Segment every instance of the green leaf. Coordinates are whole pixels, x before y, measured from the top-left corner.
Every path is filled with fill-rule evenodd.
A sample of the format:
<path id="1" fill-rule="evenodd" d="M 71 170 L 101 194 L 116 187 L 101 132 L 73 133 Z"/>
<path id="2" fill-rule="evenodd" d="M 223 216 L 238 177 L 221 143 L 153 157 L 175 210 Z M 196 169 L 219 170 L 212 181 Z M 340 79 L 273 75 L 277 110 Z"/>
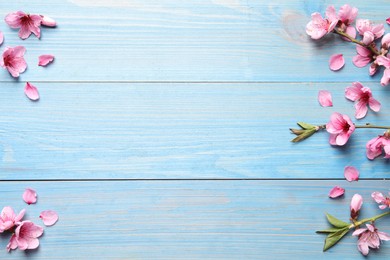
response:
<path id="1" fill-rule="evenodd" d="M 349 226 L 350 224 L 340 220 L 331 215 L 327 213 L 326 212 L 326 216 L 327 218 L 329 223 L 333 225 L 334 227 L 343 228 Z"/>
<path id="2" fill-rule="evenodd" d="M 324 251 L 328 250 L 330 248 L 336 244 L 349 232 L 349 228 L 348 227 L 344 227 L 346 228 L 341 229 L 338 231 L 334 233 L 329 234 L 325 240 L 325 242 L 323 250 Z"/>
<path id="3" fill-rule="evenodd" d="M 316 127 L 316 126 L 303 122 L 298 122 L 297 124 L 304 129 L 309 130 L 315 129 Z"/>
<path id="4" fill-rule="evenodd" d="M 294 135 L 299 135 L 303 134 L 306 130 L 302 129 L 296 129 L 290 128 L 291 133 L 296 134 Z"/>
<path id="5" fill-rule="evenodd" d="M 317 233 L 334 233 L 340 230 L 340 228 L 329 228 L 331 229 L 319 230 L 315 232 Z"/>
<path id="6" fill-rule="evenodd" d="M 314 129 L 310 130 L 304 130 L 304 132 L 296 137 L 292 140 L 290 141 L 293 142 L 299 142 L 309 137 L 315 133 L 316 133 L 316 130 Z"/>

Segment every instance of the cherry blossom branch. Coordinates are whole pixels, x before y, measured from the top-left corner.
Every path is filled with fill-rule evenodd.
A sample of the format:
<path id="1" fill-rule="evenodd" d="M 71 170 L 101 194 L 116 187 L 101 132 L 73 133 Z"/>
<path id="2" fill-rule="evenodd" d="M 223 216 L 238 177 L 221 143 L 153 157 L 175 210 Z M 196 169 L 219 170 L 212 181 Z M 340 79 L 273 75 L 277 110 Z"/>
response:
<path id="1" fill-rule="evenodd" d="M 346 33 L 342 31 L 337 28 L 333 30 L 333 32 L 342 36 L 348 39 L 352 42 L 362 46 L 369 49 L 371 52 L 378 56 L 382 54 L 381 53 L 375 49 L 372 45 L 367 45 L 362 42 L 357 40 Z"/>
<path id="2" fill-rule="evenodd" d="M 356 222 L 355 223 L 350 225 L 349 228 L 350 229 L 355 228 L 367 222 L 374 222 L 378 219 L 379 219 L 388 215 L 390 215 L 390 211 L 388 211 L 383 213 L 370 218 L 366 218 Z"/>

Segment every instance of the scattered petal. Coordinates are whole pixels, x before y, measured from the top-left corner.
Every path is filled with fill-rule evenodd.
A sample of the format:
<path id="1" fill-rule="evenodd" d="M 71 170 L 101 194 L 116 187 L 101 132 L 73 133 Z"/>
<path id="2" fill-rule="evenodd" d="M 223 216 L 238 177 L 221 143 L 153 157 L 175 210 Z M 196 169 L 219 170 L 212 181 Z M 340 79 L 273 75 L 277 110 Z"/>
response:
<path id="1" fill-rule="evenodd" d="M 331 70 L 335 71 L 339 70 L 344 66 L 345 62 L 344 58 L 342 54 L 335 54 L 331 56 L 329 60 L 329 66 Z"/>
<path id="2" fill-rule="evenodd" d="M 23 199 L 26 203 L 30 205 L 31 204 L 32 204 L 36 203 L 37 199 L 37 195 L 35 191 L 36 190 L 30 189 L 32 188 L 27 188 L 23 194 Z"/>
<path id="3" fill-rule="evenodd" d="M 355 167 L 351 166 L 346 166 L 344 170 L 344 175 L 347 181 L 351 182 L 352 181 L 358 181 L 359 177 L 359 172 Z"/>
<path id="4" fill-rule="evenodd" d="M 55 224 L 58 220 L 58 215 L 55 211 L 49 210 L 44 210 L 46 211 L 42 211 L 39 217 L 41 218 L 45 226 L 51 226 Z"/>
<path id="5" fill-rule="evenodd" d="M 54 56 L 49 54 L 47 54 L 39 56 L 39 59 L 38 66 L 46 66 L 50 63 L 53 62 L 54 58 Z"/>
<path id="6" fill-rule="evenodd" d="M 346 190 L 338 186 L 335 186 L 335 187 L 331 189 L 329 193 L 329 197 L 333 199 L 336 198 L 340 197 L 340 196 L 344 195 L 345 191 Z"/>
<path id="7" fill-rule="evenodd" d="M 37 88 L 28 82 L 27 81 L 24 92 L 29 99 L 33 101 L 37 101 L 40 98 L 39 93 Z"/>
<path id="8" fill-rule="evenodd" d="M 318 94 L 318 100 L 321 106 L 325 107 L 329 107 L 333 105 L 332 101 L 332 97 L 330 92 L 326 90 L 320 90 Z"/>
<path id="9" fill-rule="evenodd" d="M 4 40 L 4 36 L 2 32 L 0 30 L 0 44 L 1 46 Z"/>

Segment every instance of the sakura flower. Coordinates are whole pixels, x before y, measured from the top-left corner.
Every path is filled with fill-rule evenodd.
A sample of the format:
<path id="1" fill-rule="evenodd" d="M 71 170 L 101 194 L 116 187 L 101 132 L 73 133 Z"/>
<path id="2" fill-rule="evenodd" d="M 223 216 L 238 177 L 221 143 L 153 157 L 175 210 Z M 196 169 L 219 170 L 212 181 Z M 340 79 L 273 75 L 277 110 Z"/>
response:
<path id="1" fill-rule="evenodd" d="M 377 57 L 377 61 L 378 65 L 384 66 L 386 68 L 384 71 L 384 73 L 381 79 L 381 85 L 384 86 L 388 85 L 390 82 L 390 58 L 382 55 L 381 55 Z"/>
<path id="2" fill-rule="evenodd" d="M 53 19 L 47 16 L 41 15 L 42 21 L 41 20 L 41 25 L 49 27 L 55 27 L 56 25 L 56 21 Z"/>
<path id="3" fill-rule="evenodd" d="M 326 90 L 320 90 L 318 94 L 318 100 L 321 106 L 325 107 L 329 107 L 333 105 L 332 101 L 332 97 L 330 92 Z"/>
<path id="4" fill-rule="evenodd" d="M 386 233 L 378 231 L 374 224 L 366 224 L 366 228 L 360 228 L 354 231 L 352 235 L 354 236 L 358 236 L 359 238 L 357 243 L 358 249 L 363 255 L 367 255 L 369 252 L 369 248 L 378 249 L 381 243 L 381 241 L 388 241 L 390 240 L 390 236 Z"/>
<path id="5" fill-rule="evenodd" d="M 329 121 L 326 125 L 326 129 L 330 134 L 330 136 L 329 141 L 331 145 L 336 145 L 341 146 L 345 145 L 348 140 L 355 129 L 355 126 L 347 115 L 343 115 L 337 112 L 334 112 L 331 116 L 330 123 Z"/>
<path id="6" fill-rule="evenodd" d="M 8 70 L 10 74 L 14 77 L 19 77 L 20 73 L 22 73 L 26 70 L 27 66 L 27 65 L 24 59 L 24 55 L 26 50 L 23 46 L 17 46 L 13 48 L 11 47 L 6 47 L 3 53 L 2 58 L 0 61 L 0 66 Z"/>
<path id="7" fill-rule="evenodd" d="M 373 111 L 377 112 L 380 110 L 381 104 L 377 100 L 373 98 L 370 88 L 366 87 L 365 87 L 359 82 L 354 82 L 353 81 L 352 86 L 347 87 L 345 90 L 345 97 L 350 100 L 353 101 L 357 101 L 355 105 L 356 111 L 355 116 L 358 120 L 366 116 L 368 109 L 368 105 Z"/>
<path id="8" fill-rule="evenodd" d="M 390 158 L 390 134 L 387 130 L 384 134 L 370 140 L 366 145 L 366 154 L 368 159 L 372 160 L 381 155 L 384 150 L 385 154 L 385 158 Z"/>
<path id="9" fill-rule="evenodd" d="M 0 218 L 0 233 L 1 233 L 6 230 L 8 230 L 14 227 L 17 223 L 21 221 L 21 220 L 24 216 L 25 212 L 25 209 L 23 209 L 17 216 L 14 211 L 11 207 L 7 206 L 8 207 L 4 207 L 1 213 Z"/>
<path id="10" fill-rule="evenodd" d="M 351 25 L 355 20 L 357 16 L 358 12 L 358 9 L 347 4 L 344 4 L 340 9 L 338 14 L 338 18 L 341 23 L 342 24 L 338 27 L 344 32 L 345 32 L 353 38 L 357 37 L 356 36 L 356 31 L 353 25 L 352 27 Z"/>
<path id="11" fill-rule="evenodd" d="M 331 56 L 329 60 L 329 68 L 334 71 L 340 70 L 343 66 L 344 66 L 345 62 L 344 58 L 342 54 L 335 54 Z"/>
<path id="12" fill-rule="evenodd" d="M 371 196 L 372 196 L 373 200 L 374 199 L 376 203 L 381 204 L 380 206 L 379 204 L 379 208 L 383 210 L 384 209 L 388 207 L 390 207 L 390 197 L 385 197 L 382 193 L 378 192 L 373 192 Z M 390 196 L 390 193 L 389 194 Z"/>
<path id="13" fill-rule="evenodd" d="M 37 199 L 37 195 L 35 191 L 36 190 L 30 189 L 32 188 L 27 188 L 23 194 L 23 200 L 28 204 L 32 204 L 36 203 Z"/>
<path id="14" fill-rule="evenodd" d="M 0 30 L 0 44 L 1 46 L 4 40 L 4 36 L 2 32 Z"/>
<path id="15" fill-rule="evenodd" d="M 312 20 L 307 24 L 306 29 L 306 33 L 313 39 L 319 39 L 323 37 L 325 35 L 333 31 L 333 30 L 337 24 L 338 20 L 336 17 L 331 17 L 327 19 L 322 18 L 321 14 L 317 12 L 316 12 L 311 15 Z"/>
<path id="16" fill-rule="evenodd" d="M 40 38 L 40 26 L 42 21 L 42 17 L 39 15 L 31 14 L 27 14 L 21 11 L 19 11 L 12 13 L 8 14 L 5 18 L 5 22 L 12 28 L 20 28 L 19 33 L 19 37 L 22 39 L 27 39 L 31 34 L 32 33 L 38 37 L 36 38 Z"/>
<path id="17" fill-rule="evenodd" d="M 331 189 L 328 196 L 333 199 L 336 198 L 340 197 L 340 196 L 344 195 L 345 191 L 346 190 L 338 186 L 335 186 L 335 187 Z"/>
<path id="18" fill-rule="evenodd" d="M 54 56 L 49 54 L 47 54 L 39 56 L 39 59 L 38 66 L 46 66 L 50 63 L 53 62 L 54 58 Z"/>
<path id="19" fill-rule="evenodd" d="M 19 248 L 20 250 L 33 249 L 37 248 L 39 246 L 39 242 L 38 237 L 40 237 L 43 233 L 43 228 L 37 225 L 30 221 L 24 221 L 15 229 L 15 233 L 12 236 L 7 246 L 7 250 L 9 251 L 13 249 Z"/>
<path id="20" fill-rule="evenodd" d="M 43 223 L 47 226 L 51 226 L 55 224 L 58 220 L 58 215 L 55 211 L 51 210 L 44 210 L 46 211 L 42 211 L 39 217 L 42 219 Z"/>
<path id="21" fill-rule="evenodd" d="M 25 95 L 31 100 L 33 101 L 37 101 L 40 98 L 39 93 L 37 88 L 28 82 L 27 81 L 24 91 Z"/>
<path id="22" fill-rule="evenodd" d="M 359 213 L 359 212 L 361 208 L 363 203 L 363 199 L 361 195 L 355 193 L 351 200 L 350 207 L 350 215 L 353 220 L 357 220 Z"/>
<path id="23" fill-rule="evenodd" d="M 383 24 L 373 25 L 369 20 L 365 19 L 358 19 L 356 22 L 356 27 L 359 34 L 363 36 L 363 38 L 362 42 L 366 44 L 367 45 L 374 41 L 376 39 L 380 38 L 384 33 L 384 26 Z"/>
<path id="24" fill-rule="evenodd" d="M 347 181 L 351 182 L 352 181 L 357 181 L 359 178 L 359 172 L 355 167 L 351 166 L 346 166 L 344 169 L 344 177 L 345 177 Z"/>

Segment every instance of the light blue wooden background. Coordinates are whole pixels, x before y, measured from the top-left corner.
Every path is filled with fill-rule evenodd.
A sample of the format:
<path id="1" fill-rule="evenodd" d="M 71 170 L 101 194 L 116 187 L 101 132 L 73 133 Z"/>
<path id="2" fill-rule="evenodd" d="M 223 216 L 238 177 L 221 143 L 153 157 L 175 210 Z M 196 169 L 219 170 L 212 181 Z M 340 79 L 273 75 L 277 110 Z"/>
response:
<path id="1" fill-rule="evenodd" d="M 349 237 L 326 253 L 322 253 L 323 237 L 313 232 L 327 226 L 324 216 L 325 211 L 347 220 L 350 199 L 355 192 L 365 196 L 363 216 L 380 213 L 368 196 L 375 190 L 388 192 L 388 161 L 379 158 L 372 162 L 365 158 L 365 143 L 382 131 L 361 129 L 343 149 L 329 147 L 327 133 L 321 133 L 300 144 L 292 144 L 289 129 L 298 121 L 320 124 L 326 123 L 334 110 L 353 116 L 353 104 L 344 99 L 344 88 L 354 81 L 360 81 L 369 86 L 382 105 L 382 111 L 375 115 L 370 111 L 364 122 L 390 125 L 390 90 L 379 85 L 380 76 L 369 77 L 366 69 L 357 69 L 350 60 L 355 54 L 353 46 L 335 37 L 325 41 L 312 42 L 303 30 L 313 11 L 323 12 L 330 3 L 338 7 L 346 2 L 340 1 L 169 0 L 70 0 L 34 1 L 20 0 L 0 4 L 0 17 L 17 10 L 50 15 L 58 21 L 58 28 L 43 28 L 41 41 L 32 36 L 24 41 L 19 39 L 16 32 L 1 22 L 0 29 L 5 35 L 4 46 L 25 45 L 28 70 L 16 81 L 4 70 L 0 71 L 0 207 L 9 205 L 19 210 L 26 206 L 29 218 L 36 220 L 42 209 L 53 209 L 59 212 L 60 220 L 55 226 L 46 229 L 39 249 L 28 253 L 15 251 L 8 255 L 5 249 L 9 237 L 0 235 L 0 258 L 13 259 L 310 259 L 363 258 L 356 249 L 355 238 Z M 375 2 L 361 1 L 348 2 L 360 9 L 359 17 L 371 19 L 378 23 L 389 17 L 389 1 L 381 0 Z M 329 55 L 343 52 L 347 61 L 344 68 L 335 74 L 328 69 Z M 39 87 L 41 98 L 40 102 L 30 102 L 24 97 L 23 90 L 26 80 Z M 322 108 L 316 103 L 319 89 L 331 90 L 334 98 L 334 108 Z M 362 180 L 349 184 L 342 178 L 345 165 L 354 165 L 360 170 Z M 28 206 L 20 199 L 25 187 L 35 187 L 39 196 L 39 204 Z M 327 198 L 327 193 L 335 184 L 347 188 L 346 196 L 336 202 Z M 55 55 L 56 61 L 45 69 L 37 66 L 37 56 L 47 53 Z M 385 242 L 379 252 L 370 252 L 370 258 L 387 259 L 390 253 L 390 244 Z M 377 223 L 382 230 L 390 232 L 389 219 Z"/>

